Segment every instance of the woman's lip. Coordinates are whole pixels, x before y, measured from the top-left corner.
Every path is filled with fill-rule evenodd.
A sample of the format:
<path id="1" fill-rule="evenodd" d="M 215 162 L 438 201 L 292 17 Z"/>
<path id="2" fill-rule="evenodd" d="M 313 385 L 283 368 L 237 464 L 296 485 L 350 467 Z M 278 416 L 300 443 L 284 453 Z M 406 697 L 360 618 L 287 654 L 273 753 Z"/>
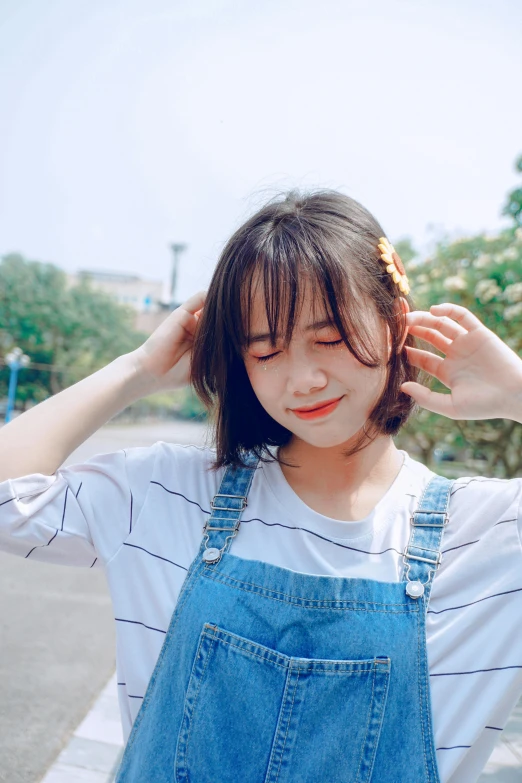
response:
<path id="1" fill-rule="evenodd" d="M 291 409 L 294 414 L 300 418 L 305 419 L 313 419 L 328 415 L 330 413 L 336 408 L 342 397 L 321 403 L 321 404 L 314 408 L 303 409 Z"/>

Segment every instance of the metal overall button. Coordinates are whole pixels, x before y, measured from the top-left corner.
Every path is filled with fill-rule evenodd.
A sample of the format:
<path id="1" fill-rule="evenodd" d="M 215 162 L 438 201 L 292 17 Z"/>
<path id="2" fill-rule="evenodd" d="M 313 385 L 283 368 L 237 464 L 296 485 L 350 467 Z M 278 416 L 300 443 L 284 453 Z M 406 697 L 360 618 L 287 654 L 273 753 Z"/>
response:
<path id="1" fill-rule="evenodd" d="M 221 555 L 221 550 L 215 547 L 211 547 L 204 550 L 202 557 L 206 563 L 215 563 L 220 559 Z"/>
<path id="2" fill-rule="evenodd" d="M 408 581 L 406 587 L 406 592 L 410 597 L 414 598 L 418 598 L 422 596 L 425 592 L 425 588 L 423 584 L 419 581 Z"/>

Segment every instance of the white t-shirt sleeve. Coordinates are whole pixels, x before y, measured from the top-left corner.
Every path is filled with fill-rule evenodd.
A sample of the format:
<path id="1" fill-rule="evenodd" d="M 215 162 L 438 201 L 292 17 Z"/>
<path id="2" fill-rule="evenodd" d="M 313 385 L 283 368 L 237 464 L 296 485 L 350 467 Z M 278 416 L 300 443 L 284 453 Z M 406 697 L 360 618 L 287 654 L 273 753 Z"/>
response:
<path id="1" fill-rule="evenodd" d="M 143 505 L 153 471 L 157 450 L 152 446 L 132 448 L 95 456 L 83 463 L 61 468 L 53 475 L 33 474 L 0 482 L 0 549 L 19 556 L 46 562 L 71 566 L 98 567 L 108 562 L 130 534 Z"/>

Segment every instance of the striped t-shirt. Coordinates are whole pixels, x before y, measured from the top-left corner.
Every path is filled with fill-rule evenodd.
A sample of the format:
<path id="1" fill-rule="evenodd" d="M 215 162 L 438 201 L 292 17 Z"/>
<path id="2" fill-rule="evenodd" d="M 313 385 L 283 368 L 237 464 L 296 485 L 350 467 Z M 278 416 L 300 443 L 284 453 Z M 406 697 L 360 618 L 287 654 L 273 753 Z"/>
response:
<path id="1" fill-rule="evenodd" d="M 0 548 L 19 556 L 45 562 L 105 569 L 113 603 L 117 639 L 116 662 L 123 730 L 126 740 L 137 714 L 161 648 L 186 573 L 200 546 L 203 525 L 210 513 L 210 504 L 224 472 L 207 470 L 214 453 L 207 448 L 159 442 L 150 447 L 137 447 L 96 456 L 83 463 L 63 468 L 51 476 L 36 474 L 0 483 Z M 427 617 L 427 643 L 437 758 L 443 783 L 470 783 L 477 778 L 522 691 L 522 479 L 466 477 L 454 481 L 449 508 L 450 521 L 444 533 L 442 564 L 435 577 Z M 240 557 L 261 560 L 303 573 L 393 581 L 401 579 L 402 555 L 410 534 L 410 519 L 433 472 L 403 451 L 404 462 L 398 476 L 370 514 L 363 520 L 349 522 L 327 518 L 308 507 L 291 488 L 276 461 L 264 465 L 256 471 L 237 538 L 232 543 L 231 552 Z"/>

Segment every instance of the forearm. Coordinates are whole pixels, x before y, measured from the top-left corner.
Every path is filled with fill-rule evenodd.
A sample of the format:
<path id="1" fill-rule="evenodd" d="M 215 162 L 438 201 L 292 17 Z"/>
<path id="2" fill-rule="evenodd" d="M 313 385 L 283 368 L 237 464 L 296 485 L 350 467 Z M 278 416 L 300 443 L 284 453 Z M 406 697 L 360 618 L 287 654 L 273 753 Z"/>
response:
<path id="1" fill-rule="evenodd" d="M 32 408 L 0 429 L 0 481 L 34 473 L 53 474 L 74 450 L 111 418 L 130 404 L 149 393 L 144 380 L 137 374 L 133 354 L 129 353 L 119 357 L 108 365 L 79 382 Z"/>

